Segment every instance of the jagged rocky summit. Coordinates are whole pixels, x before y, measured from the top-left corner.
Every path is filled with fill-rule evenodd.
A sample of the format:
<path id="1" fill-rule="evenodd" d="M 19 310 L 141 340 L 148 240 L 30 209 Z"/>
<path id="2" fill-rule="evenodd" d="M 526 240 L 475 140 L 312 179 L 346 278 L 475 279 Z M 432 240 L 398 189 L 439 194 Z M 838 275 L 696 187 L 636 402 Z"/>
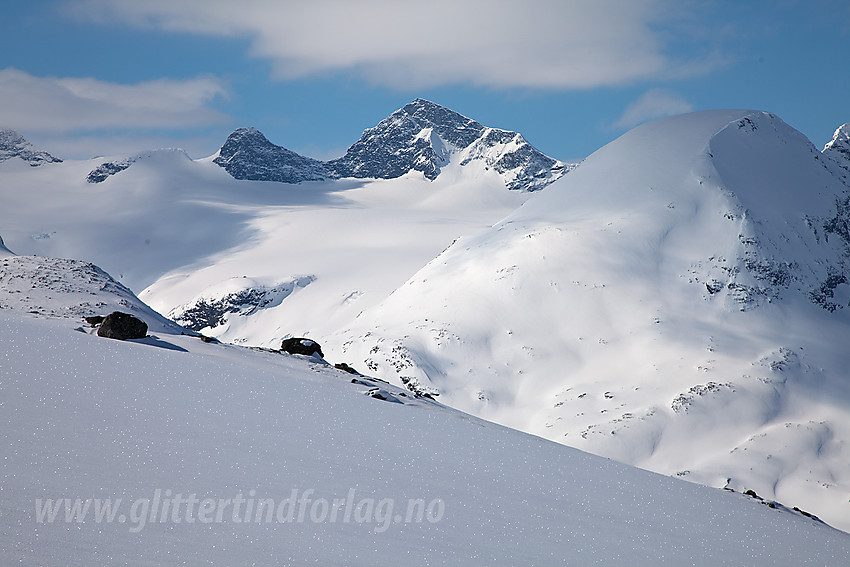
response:
<path id="1" fill-rule="evenodd" d="M 392 114 L 374 127 L 366 130 L 341 158 L 324 162 L 305 157 L 270 142 L 255 128 L 238 129 L 230 135 L 214 161 L 237 179 L 276 181 L 290 183 L 350 177 L 359 178 L 393 179 L 414 171 L 421 172 L 427 179 L 434 180 L 454 158 L 462 168 L 474 163 L 495 171 L 503 178 L 508 189 L 530 191 L 540 190 L 570 170 L 571 166 L 544 155 L 528 143 L 519 133 L 486 127 L 473 120 L 430 101 L 417 99 Z"/>
<path id="2" fill-rule="evenodd" d="M 44 151 L 36 150 L 31 143 L 16 131 L 8 129 L 0 129 L 0 162 L 6 161 L 17 157 L 34 167 L 49 163 L 60 163 L 62 160 Z"/>
<path id="3" fill-rule="evenodd" d="M 272 143 L 256 128 L 239 128 L 230 135 L 213 161 L 222 167 L 236 179 L 297 183 L 305 181 L 318 181 L 335 177 L 323 162 L 303 156 Z"/>

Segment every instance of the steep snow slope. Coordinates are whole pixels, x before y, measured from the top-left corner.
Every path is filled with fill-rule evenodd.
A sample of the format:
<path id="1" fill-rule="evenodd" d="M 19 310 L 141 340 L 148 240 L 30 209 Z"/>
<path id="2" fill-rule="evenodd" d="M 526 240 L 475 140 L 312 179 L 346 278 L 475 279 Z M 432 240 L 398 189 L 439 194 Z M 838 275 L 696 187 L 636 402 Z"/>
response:
<path id="1" fill-rule="evenodd" d="M 850 561 L 850 536 L 781 506 L 769 507 L 755 499 L 651 474 L 488 423 L 382 384 L 297 357 L 202 342 L 187 336 L 161 334 L 157 346 L 103 339 L 73 330 L 74 321 L 36 320 L 15 311 L 0 308 L 0 453 L 0 553 L 7 564 L 42 565 L 352 565 L 538 565 L 731 566 L 756 564 L 845 565 Z"/>
<path id="2" fill-rule="evenodd" d="M 832 140 L 825 145 L 823 153 L 833 158 L 844 168 L 850 170 L 850 122 L 838 128 L 835 132 Z"/>
<path id="3" fill-rule="evenodd" d="M 184 331 L 180 326 L 165 318 L 138 299 L 131 291 L 93 264 L 74 260 L 27 256 L 15 256 L 4 247 L 0 237 L 0 309 L 13 310 L 53 318 L 74 319 L 80 324 L 85 317 L 98 315 L 104 316 L 115 311 L 129 313 L 146 323 L 150 331 L 159 332 L 180 333 Z"/>
<path id="4" fill-rule="evenodd" d="M 485 418 L 619 460 L 705 484 L 755 490 L 758 494 L 811 510 L 843 529 L 850 529 L 850 446 L 850 355 L 842 345 L 850 338 L 848 278 L 848 189 L 836 164 L 822 156 L 803 136 L 770 114 L 746 111 L 716 111 L 669 118 L 637 128 L 590 156 L 582 165 L 489 230 L 455 243 L 383 302 L 333 338 L 327 349 L 411 390 L 439 392 L 442 402 Z"/>

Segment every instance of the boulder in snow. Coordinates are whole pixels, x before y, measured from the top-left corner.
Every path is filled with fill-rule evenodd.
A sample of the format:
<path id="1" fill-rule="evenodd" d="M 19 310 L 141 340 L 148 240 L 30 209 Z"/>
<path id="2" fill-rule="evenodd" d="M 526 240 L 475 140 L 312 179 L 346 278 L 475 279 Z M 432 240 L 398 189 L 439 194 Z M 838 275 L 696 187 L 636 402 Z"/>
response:
<path id="1" fill-rule="evenodd" d="M 146 323 L 137 318 L 132 315 L 116 311 L 105 317 L 97 332 L 98 336 L 103 337 L 121 340 L 145 338 L 147 335 L 148 327 Z"/>
<path id="2" fill-rule="evenodd" d="M 323 353 L 319 344 L 311 339 L 305 338 L 296 338 L 294 337 L 283 340 L 281 346 L 281 351 L 291 354 L 310 356 L 318 355 L 320 357 L 324 357 Z"/>

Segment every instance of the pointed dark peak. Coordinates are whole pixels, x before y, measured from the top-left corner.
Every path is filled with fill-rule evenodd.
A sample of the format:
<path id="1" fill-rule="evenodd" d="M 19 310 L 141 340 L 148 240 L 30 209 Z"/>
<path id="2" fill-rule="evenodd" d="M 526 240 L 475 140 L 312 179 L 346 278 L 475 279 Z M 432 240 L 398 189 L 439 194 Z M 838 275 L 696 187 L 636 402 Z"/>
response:
<path id="1" fill-rule="evenodd" d="M 306 157 L 271 143 L 257 128 L 250 127 L 238 129 L 231 133 L 220 150 L 218 155 L 213 161 L 237 179 L 271 181 L 290 183 L 324 180 L 332 176 L 321 161 Z"/>
<path id="2" fill-rule="evenodd" d="M 422 127 L 432 128 L 446 141 L 454 145 L 459 149 L 466 148 L 482 135 L 485 129 L 480 123 L 447 108 L 422 98 L 418 98 L 404 107 L 399 112 L 404 112 L 416 123 Z"/>
<path id="3" fill-rule="evenodd" d="M 0 129 L 0 162 L 2 162 L 16 157 L 23 160 L 33 167 L 49 163 L 60 163 L 62 160 L 44 151 L 36 150 L 24 137 L 14 130 L 8 129 Z"/>
<path id="4" fill-rule="evenodd" d="M 416 120 L 417 115 L 424 115 L 433 109 L 418 105 L 414 102 L 393 113 L 374 127 L 366 130 L 357 142 L 352 145 L 342 157 L 327 163 L 328 167 L 339 177 L 372 178 L 390 179 L 399 177 L 411 171 L 420 171 L 427 179 L 434 180 L 440 172 L 440 168 L 448 162 L 449 150 L 443 146 L 442 141 L 430 135 L 427 128 L 435 129 L 432 122 Z"/>

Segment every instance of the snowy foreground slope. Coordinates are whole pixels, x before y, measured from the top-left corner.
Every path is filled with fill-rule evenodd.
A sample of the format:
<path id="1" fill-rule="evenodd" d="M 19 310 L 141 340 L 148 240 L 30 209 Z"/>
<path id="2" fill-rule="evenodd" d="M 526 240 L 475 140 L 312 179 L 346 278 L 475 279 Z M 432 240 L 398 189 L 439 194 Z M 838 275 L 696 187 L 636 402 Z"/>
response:
<path id="1" fill-rule="evenodd" d="M 382 383 L 328 367 L 317 360 L 203 342 L 194 337 L 164 333 L 137 342 L 102 339 L 80 327 L 81 320 L 48 318 L 0 308 L 0 480 L 0 554 L 8 565 L 348 565 L 352 566 L 487 565 L 628 565 L 632 566 L 845 565 L 850 561 L 850 535 L 780 506 L 773 508 L 745 495 L 695 485 L 644 471 L 485 422 Z M 55 293 L 55 307 L 74 305 L 77 295 Z"/>
<path id="2" fill-rule="evenodd" d="M 395 383 L 440 395 L 440 401 L 478 416 L 624 462 L 712 486 L 754 490 L 760 495 L 809 510 L 837 526 L 850 531 L 850 354 L 845 346 L 850 340 L 850 244 L 847 172 L 774 115 L 747 111 L 713 111 L 670 118 L 639 127 L 590 156 L 578 168 L 487 231 L 455 243 L 376 308 L 361 315 L 353 325 L 333 337 L 328 350 Z"/>

